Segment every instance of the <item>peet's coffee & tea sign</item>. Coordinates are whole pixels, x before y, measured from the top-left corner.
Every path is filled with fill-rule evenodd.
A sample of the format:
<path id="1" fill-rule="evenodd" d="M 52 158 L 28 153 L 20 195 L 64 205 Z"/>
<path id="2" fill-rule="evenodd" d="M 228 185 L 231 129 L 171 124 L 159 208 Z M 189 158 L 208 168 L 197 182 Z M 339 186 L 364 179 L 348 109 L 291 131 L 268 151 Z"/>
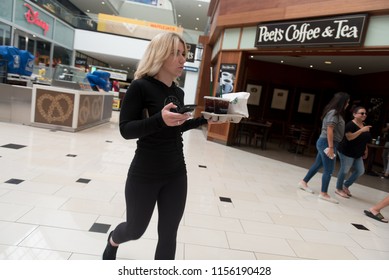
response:
<path id="1" fill-rule="evenodd" d="M 359 14 L 357 15 L 353 15 L 302 21 L 286 22 L 263 24 L 259 24 L 257 28 L 255 47 L 272 47 L 295 46 L 309 46 L 338 45 L 336 46 L 345 45 L 361 45 L 365 27 L 367 15 L 365 14 Z"/>

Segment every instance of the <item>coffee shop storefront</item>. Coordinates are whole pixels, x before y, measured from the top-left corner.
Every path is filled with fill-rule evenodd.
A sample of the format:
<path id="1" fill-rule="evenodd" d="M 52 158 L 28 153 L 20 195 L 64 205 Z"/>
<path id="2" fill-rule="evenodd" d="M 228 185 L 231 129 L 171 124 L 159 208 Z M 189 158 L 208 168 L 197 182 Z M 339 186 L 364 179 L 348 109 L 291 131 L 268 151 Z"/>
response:
<path id="1" fill-rule="evenodd" d="M 337 91 L 346 91 L 350 93 L 354 104 L 366 106 L 371 113 L 368 120 L 374 127 L 373 134 L 378 134 L 381 126 L 389 116 L 389 85 L 385 82 L 389 69 L 380 72 L 361 75 L 349 75 L 339 72 L 333 72 L 293 66 L 267 59 L 274 56 L 282 58 L 327 57 L 343 56 L 352 59 L 375 57 L 389 58 L 389 1 L 377 1 L 357 0 L 352 7 L 345 7 L 344 1 L 331 1 L 332 5 L 325 5 L 326 0 L 318 3 L 303 0 L 289 4 L 284 1 L 261 1 L 257 3 L 253 1 L 242 1 L 238 4 L 229 0 L 212 0 L 210 6 L 211 26 L 209 36 L 200 37 L 200 42 L 204 47 L 197 91 L 197 104 L 204 105 L 204 96 L 217 94 L 220 88 L 219 83 L 224 66 L 234 67 L 233 92 L 246 91 L 251 92 L 248 107 L 251 119 L 272 123 L 271 136 L 283 137 L 287 125 L 292 123 L 307 127 L 318 133 L 322 109 Z M 229 145 L 234 144 L 238 125 L 230 123 L 219 125 L 209 125 L 207 138 Z"/>

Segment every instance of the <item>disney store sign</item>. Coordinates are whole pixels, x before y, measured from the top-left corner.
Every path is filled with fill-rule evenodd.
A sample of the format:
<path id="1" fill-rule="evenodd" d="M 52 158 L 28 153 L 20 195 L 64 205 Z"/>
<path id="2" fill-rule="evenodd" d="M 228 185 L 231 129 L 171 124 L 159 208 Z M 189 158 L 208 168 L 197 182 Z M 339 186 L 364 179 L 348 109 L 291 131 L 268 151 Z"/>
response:
<path id="1" fill-rule="evenodd" d="M 34 11 L 30 4 L 25 3 L 24 6 L 28 9 L 26 13 L 24 14 L 26 21 L 30 24 L 36 25 L 42 29 L 44 33 L 44 35 L 46 35 L 50 27 L 48 23 L 47 23 L 39 17 L 39 13 L 38 11 Z"/>
<path id="2" fill-rule="evenodd" d="M 271 47 L 294 46 L 330 46 L 334 45 L 338 46 L 343 45 L 361 45 L 363 35 L 365 30 L 367 15 L 364 14 L 346 16 L 303 21 L 287 22 L 263 24 L 259 24 L 257 28 L 255 47 Z"/>

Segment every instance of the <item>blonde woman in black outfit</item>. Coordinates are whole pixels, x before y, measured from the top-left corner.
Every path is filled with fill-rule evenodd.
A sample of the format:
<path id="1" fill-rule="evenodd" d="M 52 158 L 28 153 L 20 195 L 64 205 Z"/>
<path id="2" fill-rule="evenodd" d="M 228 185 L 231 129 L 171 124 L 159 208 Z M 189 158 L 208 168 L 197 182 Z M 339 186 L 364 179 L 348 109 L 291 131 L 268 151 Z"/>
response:
<path id="1" fill-rule="evenodd" d="M 135 78 L 126 93 L 120 113 L 120 133 L 126 139 L 138 139 L 136 152 L 129 169 L 125 189 L 126 209 L 127 221 L 118 225 L 109 235 L 107 245 L 103 254 L 103 260 L 116 260 L 116 253 L 120 243 L 138 239 L 145 233 L 156 204 L 158 209 L 158 242 L 155 254 L 155 259 L 175 259 L 177 230 L 185 208 L 187 189 L 187 174 L 183 151 L 183 144 L 182 133 L 208 122 L 203 118 L 190 118 L 190 114 L 174 113 L 184 105 L 184 92 L 175 84 L 175 79 L 181 75 L 186 58 L 186 44 L 180 36 L 174 33 L 164 33 L 156 36 L 149 44 L 135 74 Z"/>

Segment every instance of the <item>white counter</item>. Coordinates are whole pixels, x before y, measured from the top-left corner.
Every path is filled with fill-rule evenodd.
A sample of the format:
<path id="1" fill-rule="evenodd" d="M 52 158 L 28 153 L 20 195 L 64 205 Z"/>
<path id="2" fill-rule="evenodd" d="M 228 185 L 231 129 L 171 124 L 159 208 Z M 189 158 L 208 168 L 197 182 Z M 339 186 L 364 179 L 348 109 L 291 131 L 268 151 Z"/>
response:
<path id="1" fill-rule="evenodd" d="M 70 131 L 74 132 L 104 123 L 109 121 L 112 115 L 112 110 L 113 94 L 93 91 L 84 91 L 50 86 L 38 85 L 34 85 L 32 91 L 31 118 L 31 125 L 58 130 Z"/>
<path id="2" fill-rule="evenodd" d="M 32 87 L 20 86 L 5 84 L 0 82 L 0 121 L 4 122 L 17 123 L 21 124 L 30 125 L 31 106 L 32 92 Z"/>

